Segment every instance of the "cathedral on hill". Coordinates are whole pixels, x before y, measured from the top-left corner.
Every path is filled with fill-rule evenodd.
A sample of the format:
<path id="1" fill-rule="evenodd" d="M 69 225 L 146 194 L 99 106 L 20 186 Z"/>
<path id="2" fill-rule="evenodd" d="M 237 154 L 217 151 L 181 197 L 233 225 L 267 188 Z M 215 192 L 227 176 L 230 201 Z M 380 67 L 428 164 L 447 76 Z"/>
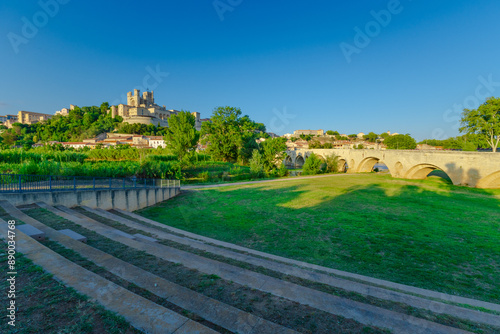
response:
<path id="1" fill-rule="evenodd" d="M 167 110 L 165 106 L 160 106 L 155 103 L 153 91 L 149 91 L 143 92 L 141 96 L 139 89 L 134 89 L 133 93 L 128 91 L 127 98 L 127 104 L 120 104 L 117 106 L 111 106 L 111 112 L 113 117 L 117 116 L 121 116 L 124 122 L 132 124 L 136 123 L 149 125 L 151 124 L 157 126 L 168 127 L 168 119 L 171 115 L 180 113 L 178 110 Z M 201 124 L 200 113 L 196 112 L 192 112 L 195 118 L 195 128 L 199 131 L 201 128 Z"/>

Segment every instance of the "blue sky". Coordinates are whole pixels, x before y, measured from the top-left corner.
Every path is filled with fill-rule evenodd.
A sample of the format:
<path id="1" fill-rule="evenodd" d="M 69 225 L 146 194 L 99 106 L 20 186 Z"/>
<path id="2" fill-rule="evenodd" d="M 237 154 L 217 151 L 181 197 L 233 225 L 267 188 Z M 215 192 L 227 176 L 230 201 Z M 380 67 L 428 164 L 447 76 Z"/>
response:
<path id="1" fill-rule="evenodd" d="M 43 0 L 37 1 L 2 1 L 0 28 L 0 114 L 13 114 L 20 110 L 50 113 L 73 104 L 80 106 L 122 102 L 126 93 L 136 88 L 155 90 L 156 103 L 171 109 L 197 111 L 208 118 L 216 106 L 226 105 L 238 107 L 256 121 L 265 123 L 269 130 L 281 134 L 298 129 L 330 129 L 349 134 L 364 131 L 409 133 L 418 139 L 458 136 L 457 120 L 463 107 L 475 107 L 489 96 L 500 96 L 500 46 L 498 42 L 500 2 L 483 0 L 469 1 L 454 0 L 434 1 L 421 0 L 361 1 L 266 1 L 234 0 L 162 1 L 107 1 Z"/>

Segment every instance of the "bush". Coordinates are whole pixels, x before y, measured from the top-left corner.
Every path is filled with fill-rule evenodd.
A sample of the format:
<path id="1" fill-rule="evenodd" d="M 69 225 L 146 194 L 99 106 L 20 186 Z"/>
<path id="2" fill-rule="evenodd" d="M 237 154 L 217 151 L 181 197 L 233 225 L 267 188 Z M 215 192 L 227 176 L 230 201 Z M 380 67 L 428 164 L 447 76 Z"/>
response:
<path id="1" fill-rule="evenodd" d="M 254 150 L 252 154 L 252 158 L 250 160 L 250 171 L 253 177 L 262 177 L 264 173 L 264 162 L 262 156 L 258 150 Z"/>
<path id="2" fill-rule="evenodd" d="M 285 165 L 282 163 L 280 167 L 277 171 L 277 173 L 279 177 L 283 177 L 288 176 L 289 172 Z"/>
<path id="3" fill-rule="evenodd" d="M 332 154 L 326 157 L 326 167 L 325 172 L 331 173 L 335 173 L 339 171 L 338 168 L 339 161 L 339 157 L 334 154 Z"/>
<path id="4" fill-rule="evenodd" d="M 303 166 L 303 170 L 302 175 L 314 175 L 319 174 L 322 172 L 321 168 L 324 163 L 316 154 L 312 153 L 306 160 Z"/>

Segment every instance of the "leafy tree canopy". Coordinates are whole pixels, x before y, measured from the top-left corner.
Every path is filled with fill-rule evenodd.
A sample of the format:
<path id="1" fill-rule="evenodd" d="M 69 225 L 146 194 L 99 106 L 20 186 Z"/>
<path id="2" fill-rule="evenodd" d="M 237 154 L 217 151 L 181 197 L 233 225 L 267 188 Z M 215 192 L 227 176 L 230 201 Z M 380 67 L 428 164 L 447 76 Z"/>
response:
<path id="1" fill-rule="evenodd" d="M 460 129 L 461 133 L 475 134 L 485 139 L 495 153 L 500 142 L 500 98 L 491 97 L 484 103 L 476 109 L 464 109 L 461 120 L 462 127 Z"/>
<path id="2" fill-rule="evenodd" d="M 408 134 L 402 135 L 404 134 L 400 134 L 396 135 L 387 137 L 384 141 L 384 145 L 385 143 L 389 149 L 415 149 L 417 145 L 415 139 L 413 138 Z"/>
<path id="3" fill-rule="evenodd" d="M 211 154 L 216 160 L 229 161 L 237 161 L 239 157 L 242 160 L 249 159 L 252 150 L 243 148 L 245 143 L 251 146 L 250 141 L 260 137 L 264 136 L 265 126 L 261 123 L 257 123 L 253 121 L 247 116 L 242 116 L 241 109 L 227 106 L 225 107 L 219 107 L 214 110 L 209 122 L 202 123 L 202 143 L 207 143 L 207 153 Z"/>
<path id="4" fill-rule="evenodd" d="M 373 132 L 370 132 L 366 135 L 364 135 L 364 139 L 368 141 L 369 142 L 375 143 L 378 137 L 378 135 L 377 134 Z"/>
<path id="5" fill-rule="evenodd" d="M 327 132 L 326 130 L 326 134 L 329 135 L 335 135 L 335 136 L 339 135 L 339 132 L 337 131 L 328 130 Z"/>
<path id="6" fill-rule="evenodd" d="M 286 138 L 275 138 L 271 139 L 268 139 L 260 144 L 261 148 L 261 153 L 264 170 L 268 172 L 279 167 L 281 164 L 285 156 L 286 146 Z"/>
<path id="7" fill-rule="evenodd" d="M 196 119 L 189 111 L 181 111 L 180 113 L 171 116 L 168 121 L 169 127 L 165 136 L 165 140 L 169 149 L 182 161 L 186 156 L 195 151 L 199 138 L 199 132 L 195 128 Z"/>
<path id="8" fill-rule="evenodd" d="M 103 103 L 100 107 L 95 106 L 79 108 L 75 106 L 74 110 L 70 110 L 68 116 L 57 115 L 46 121 L 37 123 L 30 125 L 15 123 L 11 129 L 5 130 L 2 134 L 4 144 L 12 145 L 17 141 L 22 141 L 22 145 L 29 143 L 35 139 L 42 142 L 55 141 L 79 141 L 88 138 L 92 138 L 103 132 L 113 131 L 117 125 L 122 121 L 121 117 L 112 118 L 107 112 L 107 103 Z"/>

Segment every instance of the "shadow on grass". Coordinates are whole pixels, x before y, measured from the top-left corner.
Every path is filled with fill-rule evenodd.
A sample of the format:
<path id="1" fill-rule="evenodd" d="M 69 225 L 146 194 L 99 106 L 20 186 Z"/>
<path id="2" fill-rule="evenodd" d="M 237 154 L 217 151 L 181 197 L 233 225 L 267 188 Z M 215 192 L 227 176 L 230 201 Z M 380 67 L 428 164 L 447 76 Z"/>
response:
<path id="1" fill-rule="evenodd" d="M 323 179 L 309 180 L 293 185 L 281 183 L 187 192 L 162 204 L 140 211 L 142 215 L 166 224 L 218 239 L 267 252 L 338 269 L 425 288 L 495 302 L 500 299 L 500 201 L 494 198 L 491 191 L 453 186 L 441 180 L 434 180 L 404 184 L 404 180 L 391 183 L 374 177 L 371 184 L 343 184 L 344 179 L 332 185 Z"/>

